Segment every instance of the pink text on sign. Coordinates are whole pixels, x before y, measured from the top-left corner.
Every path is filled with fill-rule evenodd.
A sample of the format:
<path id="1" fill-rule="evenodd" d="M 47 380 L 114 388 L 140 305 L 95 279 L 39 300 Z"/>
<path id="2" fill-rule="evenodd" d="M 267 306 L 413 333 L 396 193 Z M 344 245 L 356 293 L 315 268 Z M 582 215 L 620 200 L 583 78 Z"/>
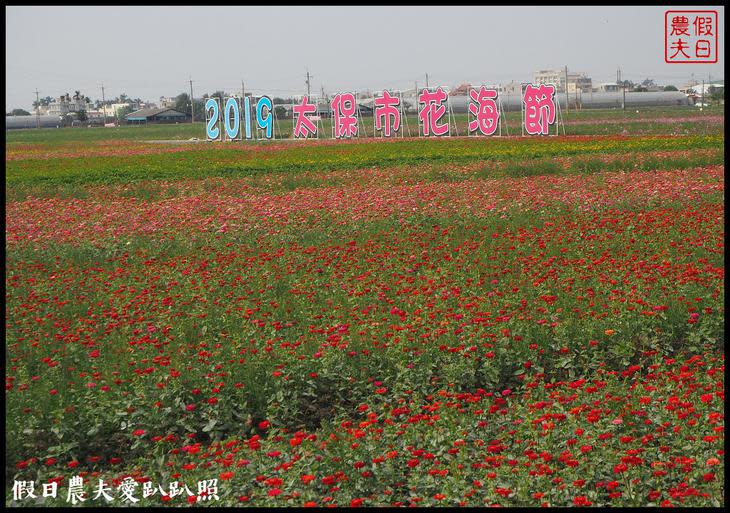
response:
<path id="1" fill-rule="evenodd" d="M 317 126 L 308 118 L 307 114 L 315 113 L 317 109 L 316 105 L 308 102 L 308 97 L 304 96 L 301 104 L 295 105 L 293 107 L 293 111 L 296 116 L 296 119 L 293 134 L 295 138 L 307 137 L 311 134 L 317 136 Z"/>
<path id="2" fill-rule="evenodd" d="M 389 137 L 399 130 L 401 121 L 399 108 L 400 100 L 398 97 L 391 96 L 387 91 L 383 91 L 383 96 L 374 98 L 374 109 L 375 129 L 381 131 L 385 137 Z"/>
<path id="3" fill-rule="evenodd" d="M 355 96 L 351 93 L 339 93 L 332 100 L 331 105 L 333 116 L 333 128 L 334 138 L 349 138 L 357 135 L 358 127 L 358 119 L 356 114 L 357 108 Z"/>
<path id="4" fill-rule="evenodd" d="M 525 109 L 524 126 L 528 134 L 533 135 L 548 135 L 550 125 L 554 123 L 556 118 L 555 91 L 555 86 L 542 84 L 538 86 L 528 84 L 525 88 L 523 97 L 523 101 Z"/>
<path id="5" fill-rule="evenodd" d="M 495 133 L 497 129 L 500 115 L 498 109 L 495 99 L 497 98 L 497 91 L 488 89 L 482 86 L 480 89 L 470 89 L 469 92 L 470 101 L 469 106 L 469 112 L 477 118 L 469 122 L 468 128 L 471 133 L 478 131 L 485 135 L 491 135 Z"/>
<path id="6" fill-rule="evenodd" d="M 439 136 L 449 133 L 449 123 L 443 124 L 439 124 L 439 120 L 443 117 L 446 112 L 446 106 L 442 103 L 447 99 L 447 95 L 440 86 L 435 92 L 431 92 L 424 88 L 419 97 L 419 103 L 423 104 L 419 111 L 419 117 L 424 136 L 434 135 Z"/>

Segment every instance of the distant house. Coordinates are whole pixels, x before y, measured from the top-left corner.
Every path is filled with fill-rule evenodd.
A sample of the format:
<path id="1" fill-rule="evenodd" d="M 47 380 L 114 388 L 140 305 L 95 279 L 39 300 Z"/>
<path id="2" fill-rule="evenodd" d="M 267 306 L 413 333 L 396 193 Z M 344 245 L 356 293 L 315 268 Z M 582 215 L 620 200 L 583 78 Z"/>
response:
<path id="1" fill-rule="evenodd" d="M 520 82 L 512 81 L 505 84 L 500 85 L 499 88 L 500 93 L 505 94 L 516 94 L 520 95 L 522 92 L 522 85 Z"/>
<path id="2" fill-rule="evenodd" d="M 469 93 L 469 88 L 470 90 L 473 86 L 469 83 L 462 83 L 462 84 L 455 88 L 449 92 L 449 96 L 467 96 Z"/>
<path id="3" fill-rule="evenodd" d="M 597 86 L 596 92 L 618 92 L 622 89 L 621 88 L 620 84 L 616 83 L 602 83 Z"/>
<path id="4" fill-rule="evenodd" d="M 150 108 L 148 109 L 141 109 L 126 115 L 125 118 L 127 122 L 138 124 L 145 123 L 164 123 L 186 121 L 187 115 L 171 108 Z"/>
<path id="5" fill-rule="evenodd" d="M 84 110 L 85 111 L 90 109 L 90 101 L 85 96 L 77 94 L 70 96 L 68 93 L 55 99 L 45 107 L 38 107 L 39 114 L 57 117 Z"/>
<path id="6" fill-rule="evenodd" d="M 567 73 L 567 69 L 548 69 L 536 71 L 533 75 L 533 84 L 543 84 L 554 85 L 556 88 L 556 92 L 566 93 L 566 86 L 569 93 L 583 92 L 590 93 L 593 87 L 591 78 L 581 73 Z"/>
<path id="7" fill-rule="evenodd" d="M 168 97 L 160 96 L 159 101 L 160 107 L 165 108 L 171 108 L 175 106 L 177 99 L 174 97 Z"/>

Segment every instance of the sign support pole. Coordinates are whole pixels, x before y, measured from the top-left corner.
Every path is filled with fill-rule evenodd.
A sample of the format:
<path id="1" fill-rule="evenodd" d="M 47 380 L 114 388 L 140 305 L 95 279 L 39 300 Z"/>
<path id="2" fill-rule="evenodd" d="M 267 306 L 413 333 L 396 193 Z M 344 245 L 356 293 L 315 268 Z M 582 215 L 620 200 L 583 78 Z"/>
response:
<path id="1" fill-rule="evenodd" d="M 459 136 L 458 129 L 455 116 L 453 113 L 452 103 L 451 105 L 450 97 L 447 97 L 447 105 L 448 103 L 450 122 L 451 122 L 452 117 L 453 119 L 454 128 L 457 137 Z"/>
<path id="2" fill-rule="evenodd" d="M 411 138 L 411 133 L 410 129 L 407 115 L 405 114 L 405 110 L 403 105 L 402 92 L 403 91 L 399 91 L 399 97 L 400 99 L 399 106 L 402 122 L 405 122 L 405 125 L 408 132 L 408 137 Z M 402 125 L 400 128 L 401 134 L 401 138 L 405 138 Z"/>

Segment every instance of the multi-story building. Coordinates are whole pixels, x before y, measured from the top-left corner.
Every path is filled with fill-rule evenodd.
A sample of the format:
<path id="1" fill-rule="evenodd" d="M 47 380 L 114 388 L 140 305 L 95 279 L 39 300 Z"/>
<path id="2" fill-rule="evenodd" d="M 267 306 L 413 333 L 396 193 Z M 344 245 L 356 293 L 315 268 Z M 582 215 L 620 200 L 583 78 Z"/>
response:
<path id="1" fill-rule="evenodd" d="M 569 73 L 568 78 L 567 87 L 568 93 L 582 92 L 589 93 L 592 91 L 592 79 L 582 74 L 574 73 Z"/>
<path id="2" fill-rule="evenodd" d="M 176 102 L 176 98 L 172 97 L 167 97 L 161 96 L 159 99 L 159 107 L 162 108 L 171 108 L 175 107 Z"/>
<path id="3" fill-rule="evenodd" d="M 557 69 L 547 69 L 545 70 L 539 70 L 533 74 L 533 84 L 540 84 L 555 85 L 557 92 L 565 92 L 565 70 Z"/>
<path id="4" fill-rule="evenodd" d="M 566 92 L 566 69 L 547 69 L 538 71 L 533 74 L 533 84 L 550 84 L 556 86 L 556 92 Z M 567 89 L 569 93 L 578 91 L 585 92 L 590 92 L 592 89 L 592 79 L 580 73 L 567 73 Z"/>
<path id="5" fill-rule="evenodd" d="M 50 103 L 45 108 L 45 114 L 59 117 L 74 112 L 85 111 L 89 109 L 90 105 L 87 101 L 87 98 L 82 95 L 75 95 L 72 97 L 67 94 L 61 96 Z"/>

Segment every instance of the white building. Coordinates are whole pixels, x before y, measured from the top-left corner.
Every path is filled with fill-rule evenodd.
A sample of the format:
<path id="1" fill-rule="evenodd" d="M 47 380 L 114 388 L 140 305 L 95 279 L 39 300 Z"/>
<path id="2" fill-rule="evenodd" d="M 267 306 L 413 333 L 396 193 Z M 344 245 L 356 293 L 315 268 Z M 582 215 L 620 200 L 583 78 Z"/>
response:
<path id="1" fill-rule="evenodd" d="M 704 94 L 707 95 L 711 94 L 710 92 L 710 88 L 713 88 L 713 90 L 724 89 L 724 84 L 718 83 L 705 83 L 703 87 L 703 84 L 696 85 L 690 88 L 689 88 L 688 92 L 696 94 L 700 96 Z"/>
<path id="2" fill-rule="evenodd" d="M 66 115 L 72 112 L 78 112 L 82 110 L 88 110 L 90 107 L 90 103 L 87 103 L 86 99 L 82 94 L 78 97 L 72 97 L 68 95 L 63 95 L 58 98 L 53 100 L 49 105 L 45 107 L 45 115 L 58 116 L 58 117 Z M 42 106 L 40 109 L 42 114 L 44 109 Z"/>
<path id="3" fill-rule="evenodd" d="M 549 69 L 537 71 L 533 75 L 533 84 L 541 84 L 554 85 L 556 88 L 556 92 L 565 92 L 566 88 L 566 68 L 561 69 Z M 591 92 L 592 88 L 592 79 L 581 73 L 567 73 L 567 88 L 569 93 L 574 93 L 578 91 L 583 92 Z"/>
<path id="4" fill-rule="evenodd" d="M 583 74 L 573 73 L 569 73 L 567 85 L 568 93 L 575 93 L 579 91 L 586 93 L 590 93 L 592 90 L 592 79 L 588 77 Z"/>
<path id="5" fill-rule="evenodd" d="M 539 70 L 533 74 L 533 84 L 540 85 L 538 84 L 554 85 L 556 88 L 556 92 L 565 92 L 565 71 L 560 69 L 547 69 L 545 70 Z"/>
<path id="6" fill-rule="evenodd" d="M 176 103 L 176 98 L 172 97 L 165 97 L 161 96 L 159 99 L 159 107 L 162 108 L 174 108 Z"/>
<path id="7" fill-rule="evenodd" d="M 610 83 L 604 83 L 598 84 L 597 88 L 596 89 L 597 92 L 617 92 L 621 90 L 621 86 L 617 83 L 612 83 L 608 82 Z"/>

